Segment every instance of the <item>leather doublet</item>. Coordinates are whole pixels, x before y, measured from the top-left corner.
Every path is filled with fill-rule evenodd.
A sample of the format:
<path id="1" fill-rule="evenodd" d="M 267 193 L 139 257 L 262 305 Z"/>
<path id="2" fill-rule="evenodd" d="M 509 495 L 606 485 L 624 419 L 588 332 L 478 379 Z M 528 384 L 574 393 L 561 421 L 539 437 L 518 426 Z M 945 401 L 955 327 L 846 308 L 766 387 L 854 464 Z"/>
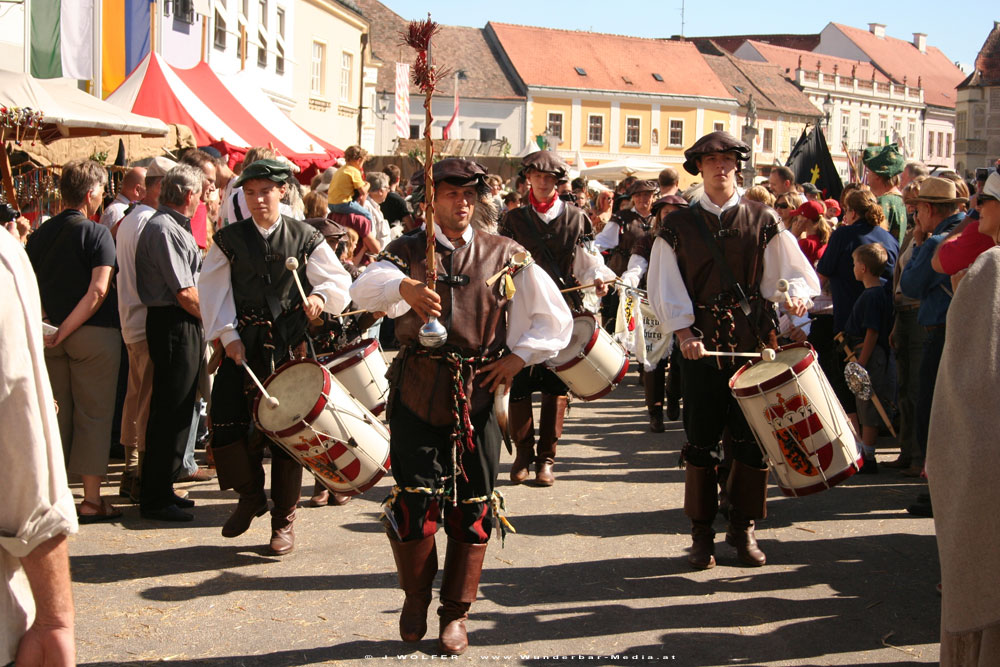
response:
<path id="1" fill-rule="evenodd" d="M 620 212 L 611 218 L 611 221 L 619 225 L 619 241 L 617 246 L 611 250 L 607 265 L 619 276 L 627 270 L 630 256 L 638 242 L 649 235 L 652 228 L 653 215 L 644 218 L 632 209 Z"/>
<path id="2" fill-rule="evenodd" d="M 503 219 L 498 233 L 511 238 L 528 250 L 537 264 L 546 271 L 560 289 L 576 286 L 578 281 L 572 270 L 577 247 L 593 239 L 591 220 L 583 210 L 566 202 L 561 214 L 547 223 L 540 218 L 530 205 L 511 210 Z M 582 310 L 582 300 L 579 292 L 570 292 L 563 295 L 572 310 Z"/>
<path id="3" fill-rule="evenodd" d="M 486 279 L 501 270 L 522 247 L 510 239 L 477 231 L 466 245 L 452 249 L 437 242 L 435 257 L 439 279 L 436 290 L 441 297 L 441 315 L 438 319 L 448 330 L 447 344 L 439 352 L 456 352 L 464 358 L 497 355 L 506 345 L 506 306 L 508 299 L 500 293 L 497 284 L 486 286 Z M 396 385 L 396 397 L 416 416 L 433 425 L 453 424 L 451 395 L 453 379 L 446 364 L 434 355 L 414 354 L 404 349 L 402 364 L 390 378 Z M 382 259 L 392 261 L 409 277 L 424 283 L 426 276 L 426 233 L 420 232 L 398 238 L 387 246 Z M 403 348 L 419 349 L 418 333 L 424 321 L 411 309 L 395 320 L 396 335 Z M 489 406 L 493 395 L 482 387 L 481 380 L 466 366 L 464 388 L 473 414 Z"/>
<path id="4" fill-rule="evenodd" d="M 727 339 L 726 332 L 719 330 L 719 319 L 712 305 L 729 306 L 738 349 L 746 351 L 757 349 L 759 335 L 764 335 L 774 327 L 774 309 L 770 302 L 760 297 L 759 288 L 763 272 L 764 248 L 780 230 L 778 219 L 772 210 L 758 202 L 741 198 L 738 205 L 725 211 L 720 219 L 696 205 L 670 213 L 664 220 L 659 235 L 673 248 L 684 284 L 694 305 L 695 326 L 703 333 L 707 345 L 718 337 L 723 342 Z M 750 300 L 751 312 L 749 319 L 742 314 L 731 291 L 724 290 L 725 280 L 712 251 L 705 243 L 697 225 L 706 225 L 736 278 Z"/>

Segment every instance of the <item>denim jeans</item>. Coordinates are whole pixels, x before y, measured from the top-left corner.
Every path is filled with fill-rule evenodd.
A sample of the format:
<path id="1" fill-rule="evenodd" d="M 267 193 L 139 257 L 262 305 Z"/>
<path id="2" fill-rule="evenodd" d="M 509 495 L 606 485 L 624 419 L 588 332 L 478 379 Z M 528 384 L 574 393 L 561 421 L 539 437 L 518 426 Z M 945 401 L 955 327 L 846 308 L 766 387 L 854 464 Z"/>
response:
<path id="1" fill-rule="evenodd" d="M 355 214 L 362 215 L 370 221 L 372 221 L 372 216 L 370 211 L 360 204 L 354 201 L 337 204 L 330 204 L 328 209 L 332 212 L 346 214 Z"/>

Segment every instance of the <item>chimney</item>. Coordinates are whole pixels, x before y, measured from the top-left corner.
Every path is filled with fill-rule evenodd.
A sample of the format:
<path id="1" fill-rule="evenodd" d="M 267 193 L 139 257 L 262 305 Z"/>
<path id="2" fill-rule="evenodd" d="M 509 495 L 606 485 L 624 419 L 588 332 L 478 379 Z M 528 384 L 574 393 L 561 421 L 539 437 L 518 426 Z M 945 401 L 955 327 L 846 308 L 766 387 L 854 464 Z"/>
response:
<path id="1" fill-rule="evenodd" d="M 880 39 L 885 39 L 885 24 L 875 23 L 869 23 L 869 31 L 875 36 Z"/>
<path id="2" fill-rule="evenodd" d="M 913 33 L 913 45 L 917 48 L 919 52 L 923 53 L 927 53 L 926 38 L 927 37 L 926 33 Z"/>

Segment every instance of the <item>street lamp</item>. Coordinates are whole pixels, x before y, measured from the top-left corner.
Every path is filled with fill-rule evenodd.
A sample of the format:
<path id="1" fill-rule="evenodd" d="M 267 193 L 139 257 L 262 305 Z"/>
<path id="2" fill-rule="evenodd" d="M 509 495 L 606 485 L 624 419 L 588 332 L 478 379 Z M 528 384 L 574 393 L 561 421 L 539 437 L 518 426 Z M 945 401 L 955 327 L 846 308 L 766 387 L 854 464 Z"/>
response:
<path id="1" fill-rule="evenodd" d="M 822 105 L 824 116 L 825 129 L 828 135 L 829 133 L 832 120 L 832 114 L 834 109 L 834 105 L 830 93 L 827 93 L 826 97 Z"/>

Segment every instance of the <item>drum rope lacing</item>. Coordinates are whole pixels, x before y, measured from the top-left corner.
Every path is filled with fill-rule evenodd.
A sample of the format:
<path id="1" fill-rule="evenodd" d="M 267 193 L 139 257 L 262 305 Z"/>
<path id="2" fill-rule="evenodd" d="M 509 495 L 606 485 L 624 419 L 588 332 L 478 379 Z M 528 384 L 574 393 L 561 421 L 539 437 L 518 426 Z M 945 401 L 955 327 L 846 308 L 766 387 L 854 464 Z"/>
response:
<path id="1" fill-rule="evenodd" d="M 496 522 L 496 528 L 501 540 L 501 546 L 505 545 L 505 537 L 508 532 L 516 534 L 516 531 L 505 515 L 506 509 L 506 502 L 502 493 L 495 489 L 490 496 L 480 496 L 461 500 L 461 504 L 479 504 L 489 502 L 491 514 Z M 388 523 L 391 528 L 399 535 L 395 519 L 392 515 L 392 510 L 400 493 L 417 494 L 442 497 L 446 495 L 446 488 L 415 487 L 409 486 L 403 487 L 394 484 L 388 497 L 382 502 L 383 516 L 383 523 Z M 443 508 L 439 510 L 443 513 Z"/>
<path id="2" fill-rule="evenodd" d="M 459 472 L 466 481 L 469 481 L 461 461 L 461 454 L 475 450 L 474 433 L 468 399 L 465 392 L 465 382 L 464 371 L 465 367 L 480 367 L 498 360 L 503 352 L 465 357 L 455 350 L 443 351 L 417 347 L 412 347 L 410 353 L 420 356 L 424 356 L 443 362 L 451 372 L 452 385 L 451 390 L 452 405 L 451 409 L 454 427 L 450 435 L 452 446 L 452 465 L 453 475 L 456 480 Z M 453 484 L 452 493 L 452 505 L 457 504 L 457 484 Z"/>

